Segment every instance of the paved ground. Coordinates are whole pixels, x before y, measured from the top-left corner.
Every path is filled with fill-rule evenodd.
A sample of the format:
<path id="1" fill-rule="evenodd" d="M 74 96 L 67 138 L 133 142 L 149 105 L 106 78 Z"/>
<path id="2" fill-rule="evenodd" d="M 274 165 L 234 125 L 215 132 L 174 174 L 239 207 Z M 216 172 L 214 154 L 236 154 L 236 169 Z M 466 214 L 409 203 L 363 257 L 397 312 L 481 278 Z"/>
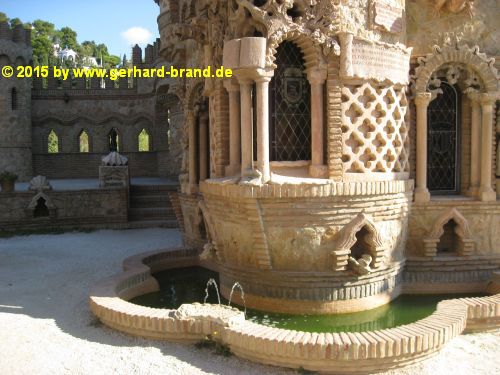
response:
<path id="1" fill-rule="evenodd" d="M 178 230 L 160 229 L 144 229 L 121 231 L 101 231 L 90 233 L 71 233 L 60 235 L 38 235 L 0 239 L 0 374 L 200 374 L 295 374 L 295 371 L 259 365 L 233 357 L 228 358 L 214 355 L 209 350 L 199 350 L 189 345 L 150 341 L 130 337 L 104 327 L 95 320 L 88 309 L 87 296 L 90 287 L 98 280 L 121 270 L 121 262 L 127 256 L 141 252 L 179 245 L 181 241 Z M 392 374 L 424 375 L 458 374 L 500 374 L 500 331 L 495 332 L 461 336 L 455 339 L 437 356 L 423 363 L 405 369 L 392 372 Z"/>

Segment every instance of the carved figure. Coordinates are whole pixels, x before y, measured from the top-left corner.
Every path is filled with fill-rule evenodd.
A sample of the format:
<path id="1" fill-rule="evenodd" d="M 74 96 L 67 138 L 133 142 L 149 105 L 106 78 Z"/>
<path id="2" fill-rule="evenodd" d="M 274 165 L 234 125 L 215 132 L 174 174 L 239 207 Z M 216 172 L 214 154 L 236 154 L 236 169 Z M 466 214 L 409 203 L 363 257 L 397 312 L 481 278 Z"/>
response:
<path id="1" fill-rule="evenodd" d="M 438 17 L 445 11 L 455 14 L 459 13 L 463 11 L 471 18 L 473 17 L 474 13 L 474 0 L 433 0 L 434 7 L 433 8 L 433 16 Z"/>
<path id="2" fill-rule="evenodd" d="M 373 271 L 369 264 L 372 262 L 372 258 L 369 254 L 364 254 L 357 260 L 351 256 L 349 257 L 348 261 L 351 269 L 356 273 L 360 275 L 365 275 L 370 273 Z"/>

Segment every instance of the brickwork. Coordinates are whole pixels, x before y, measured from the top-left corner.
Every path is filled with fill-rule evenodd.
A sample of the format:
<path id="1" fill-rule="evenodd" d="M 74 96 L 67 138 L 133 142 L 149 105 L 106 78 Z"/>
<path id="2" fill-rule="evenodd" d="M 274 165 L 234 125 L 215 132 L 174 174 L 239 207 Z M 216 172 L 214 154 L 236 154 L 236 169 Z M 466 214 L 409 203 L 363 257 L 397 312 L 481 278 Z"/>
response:
<path id="1" fill-rule="evenodd" d="M 47 229 L 54 228 L 93 228 L 120 227 L 118 225 L 127 223 L 127 195 L 125 189 L 97 189 L 95 190 L 63 191 L 48 191 L 44 193 L 45 203 L 51 213 L 46 216 L 35 216 L 33 209 L 29 209 L 31 204 L 35 204 L 37 193 L 32 191 L 28 192 L 16 192 L 8 194 L 0 194 L 0 206 L 4 208 L 0 216 L 0 230 L 9 230 L 27 228 L 41 228 Z"/>
<path id="2" fill-rule="evenodd" d="M 416 322 L 384 330 L 348 333 L 313 333 L 273 328 L 246 321 L 241 313 L 228 307 L 215 305 L 182 305 L 178 310 L 156 309 L 129 304 L 126 300 L 147 292 L 158 290 L 158 285 L 151 273 L 170 268 L 198 264 L 195 249 L 169 249 L 169 250 L 143 254 L 128 258 L 124 263 L 124 272 L 104 280 L 92 289 L 89 300 L 91 311 L 105 324 L 113 328 L 132 335 L 156 339 L 186 342 L 196 342 L 210 335 L 230 348 L 231 352 L 243 358 L 267 364 L 331 373 L 364 373 L 401 367 L 420 361 L 437 353 L 445 344 L 464 331 L 476 331 L 498 327 L 500 323 L 500 295 L 477 298 L 462 298 L 443 301 L 439 303 L 435 312 L 429 316 Z"/>

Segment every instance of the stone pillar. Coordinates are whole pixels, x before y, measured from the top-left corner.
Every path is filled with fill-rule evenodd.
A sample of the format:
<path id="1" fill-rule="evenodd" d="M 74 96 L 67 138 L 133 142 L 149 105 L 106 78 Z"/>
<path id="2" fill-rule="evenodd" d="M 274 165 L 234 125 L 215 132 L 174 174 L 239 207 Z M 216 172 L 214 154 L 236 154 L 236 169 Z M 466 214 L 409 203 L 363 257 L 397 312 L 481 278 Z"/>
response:
<path id="1" fill-rule="evenodd" d="M 492 125 L 492 119 L 493 105 L 495 97 L 490 94 L 481 94 L 480 99 L 482 114 L 481 152 L 481 169 L 480 182 L 479 197 L 481 201 L 496 201 L 496 195 L 492 187 L 492 134 L 493 130 Z"/>
<path id="2" fill-rule="evenodd" d="M 262 174 L 262 182 L 264 183 L 270 180 L 269 149 L 269 109 L 268 90 L 270 81 L 273 73 L 266 73 L 256 78 L 256 95 L 257 139 L 257 168 Z"/>
<path id="3" fill-rule="evenodd" d="M 323 177 L 327 178 L 327 167 L 324 163 L 324 83 L 327 77 L 327 73 L 326 69 L 320 69 L 316 68 L 309 71 L 308 74 L 308 80 L 311 86 L 311 165 L 309 169 L 309 174 L 313 177 L 321 178 Z"/>
<path id="4" fill-rule="evenodd" d="M 416 133 L 417 138 L 416 151 L 416 187 L 414 192 L 415 202 L 428 202 L 430 199 L 430 194 L 427 188 L 427 109 L 431 99 L 431 93 L 425 92 L 417 93 L 415 100 L 416 110 Z"/>
<path id="5" fill-rule="evenodd" d="M 241 173 L 242 177 L 252 175 L 253 169 L 253 159 L 252 155 L 253 143 L 252 133 L 253 127 L 252 104 L 251 90 L 253 81 L 249 78 L 239 78 L 240 87 L 241 119 Z"/>
<path id="6" fill-rule="evenodd" d="M 201 182 L 207 179 L 209 175 L 208 172 L 208 126 L 209 128 L 208 120 L 209 120 L 206 106 L 201 106 L 199 114 L 199 181 Z"/>
<path id="7" fill-rule="evenodd" d="M 477 196 L 479 188 L 481 163 L 480 156 L 481 130 L 481 116 L 479 98 L 479 94 L 475 93 L 472 93 L 468 95 L 471 102 L 471 139 L 470 180 L 470 184 L 468 192 L 468 195 L 473 196 Z"/>
<path id="8" fill-rule="evenodd" d="M 233 79 L 225 80 L 224 85 L 229 94 L 229 134 L 230 138 L 229 143 L 229 165 L 226 167 L 225 172 L 226 176 L 236 175 L 239 172 L 241 163 L 241 151 L 240 144 L 241 140 L 240 123 L 240 85 Z"/>
<path id="9" fill-rule="evenodd" d="M 188 132 L 189 141 L 188 139 L 189 151 L 189 188 L 191 193 L 195 192 L 197 183 L 196 179 L 197 175 L 196 160 L 196 150 L 197 146 L 196 137 L 196 118 L 193 110 L 189 110 L 187 113 L 188 128 L 189 134 Z"/>

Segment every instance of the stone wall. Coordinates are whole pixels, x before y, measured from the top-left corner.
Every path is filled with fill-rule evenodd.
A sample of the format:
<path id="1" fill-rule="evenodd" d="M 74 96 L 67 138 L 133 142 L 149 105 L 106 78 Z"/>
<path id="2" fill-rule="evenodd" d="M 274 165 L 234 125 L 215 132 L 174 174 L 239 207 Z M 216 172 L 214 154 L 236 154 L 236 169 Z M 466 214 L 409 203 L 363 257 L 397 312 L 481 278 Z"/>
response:
<path id="1" fill-rule="evenodd" d="M 0 216 L 0 230 L 8 230 L 28 228 L 46 229 L 63 228 L 90 228 L 116 224 L 126 223 L 128 202 L 126 189 L 100 189 L 98 190 L 61 191 L 45 191 L 42 196 L 35 192 L 24 192 L 0 193 L 0 205 L 3 209 Z M 45 199 L 48 210 L 48 216 L 35 217 L 34 209 L 37 201 L 41 196 Z"/>
<path id="2" fill-rule="evenodd" d="M 31 139 L 31 79 L 6 78 L 0 75 L 0 173 L 5 170 L 16 173 L 21 181 L 27 181 L 32 176 L 31 149 L 32 144 Z M 25 30 L 21 27 L 11 30 L 7 24 L 2 22 L 0 26 L 0 68 L 7 66 L 12 66 L 14 70 L 19 66 L 24 66 L 29 64 L 31 60 L 31 45 L 29 40 L 30 32 Z"/>
<path id="3" fill-rule="evenodd" d="M 456 13 L 450 12 L 448 8 L 453 1 L 449 0 L 434 3 L 427 0 L 409 0 L 406 5 L 407 31 L 407 45 L 413 48 L 413 55 L 421 55 L 430 53 L 433 45 L 443 45 L 446 41 L 465 43 L 471 46 L 478 45 L 483 52 L 490 56 L 500 55 L 498 43 L 498 35 L 500 28 L 498 21 L 500 14 L 497 2 L 493 0 L 472 1 L 466 0 L 454 2 L 456 4 L 473 5 L 475 15 L 471 18 L 465 9 Z"/>
<path id="4" fill-rule="evenodd" d="M 101 158 L 107 154 L 95 153 L 60 153 L 56 154 L 33 154 L 33 169 L 35 175 L 42 175 L 51 179 L 82 178 L 97 178 L 99 174 L 99 167 L 101 164 Z M 157 152 L 125 152 L 121 154 L 127 157 L 129 161 L 129 170 L 132 177 L 158 177 L 157 162 Z M 171 174 L 161 175 L 163 177 L 170 176 Z"/>

